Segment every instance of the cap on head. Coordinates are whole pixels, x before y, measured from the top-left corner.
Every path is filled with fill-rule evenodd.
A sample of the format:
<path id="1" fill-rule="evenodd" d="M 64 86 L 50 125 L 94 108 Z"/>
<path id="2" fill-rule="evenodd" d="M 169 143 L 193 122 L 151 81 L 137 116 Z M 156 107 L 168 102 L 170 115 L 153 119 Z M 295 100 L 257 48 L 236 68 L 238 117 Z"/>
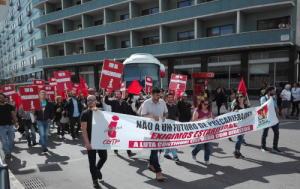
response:
<path id="1" fill-rule="evenodd" d="M 184 92 L 183 92 L 179 95 L 182 96 L 186 96 L 188 95 Z"/>

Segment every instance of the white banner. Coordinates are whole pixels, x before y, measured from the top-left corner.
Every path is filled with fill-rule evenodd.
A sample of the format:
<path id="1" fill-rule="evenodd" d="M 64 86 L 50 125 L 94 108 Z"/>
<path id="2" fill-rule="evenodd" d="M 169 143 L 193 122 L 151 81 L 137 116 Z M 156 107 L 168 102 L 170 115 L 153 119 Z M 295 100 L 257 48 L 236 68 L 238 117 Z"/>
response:
<path id="1" fill-rule="evenodd" d="M 165 122 L 159 121 L 157 122 L 149 118 L 139 117 L 109 112 L 99 111 L 93 112 L 92 125 L 92 135 L 91 144 L 93 149 L 117 149 L 121 150 L 132 149 L 136 150 L 149 149 L 158 149 L 180 147 L 213 141 L 235 136 L 249 132 L 258 130 L 272 126 L 277 124 L 278 122 L 272 99 L 266 102 L 266 103 L 259 107 L 245 109 L 237 112 L 232 112 L 219 116 L 214 119 L 210 119 L 194 122 L 179 122 L 167 119 Z"/>

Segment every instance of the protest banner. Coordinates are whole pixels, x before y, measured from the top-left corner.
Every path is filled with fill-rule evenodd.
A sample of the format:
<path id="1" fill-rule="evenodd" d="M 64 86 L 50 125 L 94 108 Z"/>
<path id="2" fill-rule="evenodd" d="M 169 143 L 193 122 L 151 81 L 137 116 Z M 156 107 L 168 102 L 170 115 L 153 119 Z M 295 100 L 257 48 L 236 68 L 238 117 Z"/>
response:
<path id="1" fill-rule="evenodd" d="M 19 87 L 23 109 L 24 111 L 28 111 L 41 110 L 41 104 L 39 98 L 39 94 L 38 96 L 39 91 L 38 86 L 33 85 L 31 86 L 23 86 Z"/>
<path id="2" fill-rule="evenodd" d="M 72 85 L 69 71 L 56 71 L 58 72 L 54 72 L 55 77 L 57 84 L 57 89 L 59 93 L 61 93 L 67 91 L 72 91 L 73 89 Z"/>
<path id="3" fill-rule="evenodd" d="M 260 107 L 249 108 L 241 110 L 237 112 L 232 112 L 219 116 L 214 119 L 210 119 L 193 122 L 188 122 L 184 123 L 166 119 L 165 123 L 160 120 L 157 122 L 150 118 L 141 117 L 102 111 L 93 111 L 93 116 L 91 145 L 93 149 L 117 149 L 122 150 L 133 149 L 137 150 L 148 149 L 159 149 L 181 147 L 209 142 L 231 137 L 269 127 L 279 123 L 275 111 L 273 101 L 269 100 Z"/>
<path id="4" fill-rule="evenodd" d="M 147 93 L 151 93 L 152 88 L 153 84 L 153 79 L 151 77 L 145 76 L 145 92 Z"/>
<path id="5" fill-rule="evenodd" d="M 1 87 L 3 94 L 4 94 L 9 97 L 10 101 L 11 102 L 15 102 L 15 89 L 14 85 L 6 85 Z"/>
<path id="6" fill-rule="evenodd" d="M 174 74 L 173 75 L 172 73 L 169 87 L 169 91 L 174 93 L 175 90 L 180 91 L 178 90 L 182 91 L 185 91 L 186 87 L 187 77 L 186 75 Z"/>
<path id="7" fill-rule="evenodd" d="M 48 100 L 54 102 L 55 100 L 55 86 L 47 85 L 46 84 L 45 89 L 46 93 L 48 97 Z"/>
<path id="8" fill-rule="evenodd" d="M 123 70 L 123 64 L 121 63 L 116 62 L 108 60 L 105 59 L 103 65 L 100 81 L 99 87 L 102 88 L 110 90 L 118 90 L 121 80 L 121 78 Z"/>
<path id="9" fill-rule="evenodd" d="M 54 77 L 50 77 L 48 78 L 49 84 L 50 85 L 56 87 L 54 88 L 56 92 L 57 90 L 57 83 L 55 78 Z"/>
<path id="10" fill-rule="evenodd" d="M 41 91 L 41 90 L 45 90 L 45 80 L 38 79 L 34 79 L 33 81 L 33 85 L 38 86 L 38 90 Z"/>
<path id="11" fill-rule="evenodd" d="M 120 90 L 122 93 L 122 99 L 125 99 L 126 83 L 126 81 L 123 81 L 120 85 Z"/>

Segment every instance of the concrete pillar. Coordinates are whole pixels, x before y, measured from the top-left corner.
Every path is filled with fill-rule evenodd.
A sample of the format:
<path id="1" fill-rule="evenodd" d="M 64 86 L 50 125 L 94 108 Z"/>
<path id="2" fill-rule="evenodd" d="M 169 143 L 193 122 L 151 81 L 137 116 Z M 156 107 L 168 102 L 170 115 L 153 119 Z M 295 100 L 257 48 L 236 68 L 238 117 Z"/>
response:
<path id="1" fill-rule="evenodd" d="M 201 72 L 208 72 L 208 56 L 201 56 Z"/>
<path id="2" fill-rule="evenodd" d="M 129 3 L 129 15 L 130 19 L 137 17 L 141 16 L 140 15 L 140 12 L 139 5 L 131 1 Z"/>
<path id="3" fill-rule="evenodd" d="M 77 83 L 80 83 L 79 72 L 79 67 L 75 67 L 75 81 L 73 82 Z"/>
<path id="4" fill-rule="evenodd" d="M 139 32 L 134 31 L 130 31 L 130 39 L 131 47 L 135 47 L 143 45 L 141 43 L 141 36 Z"/>
<path id="5" fill-rule="evenodd" d="M 160 35 L 160 44 L 164 43 L 169 42 L 170 38 L 169 37 L 170 35 L 169 28 L 165 26 L 160 26 L 159 30 L 160 29 L 159 33 Z"/>
<path id="6" fill-rule="evenodd" d="M 241 77 L 243 77 L 246 87 L 250 88 L 249 87 L 249 62 L 248 64 L 249 60 L 249 52 L 247 51 L 242 51 L 241 54 L 241 67 L 240 74 L 241 72 Z"/>
<path id="7" fill-rule="evenodd" d="M 94 77 L 95 87 L 97 90 L 98 92 L 99 88 L 99 79 L 100 79 L 98 71 L 98 66 L 96 63 L 94 66 Z"/>

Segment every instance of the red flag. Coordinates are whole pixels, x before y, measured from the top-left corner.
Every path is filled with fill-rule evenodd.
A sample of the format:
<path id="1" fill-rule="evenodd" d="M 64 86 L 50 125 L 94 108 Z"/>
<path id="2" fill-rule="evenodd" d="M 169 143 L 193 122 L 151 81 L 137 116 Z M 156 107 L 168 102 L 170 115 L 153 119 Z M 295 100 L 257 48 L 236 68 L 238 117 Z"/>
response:
<path id="1" fill-rule="evenodd" d="M 238 88 L 238 90 L 242 91 L 242 92 L 245 96 L 247 94 L 247 90 L 243 79 L 242 77 L 239 85 Z"/>
<path id="2" fill-rule="evenodd" d="M 87 85 L 81 76 L 80 74 L 80 81 L 82 90 L 82 94 L 86 97 L 88 96 L 88 92 L 87 92 L 89 89 L 88 85 Z"/>
<path id="3" fill-rule="evenodd" d="M 182 92 L 183 92 L 185 91 L 178 90 L 176 96 L 177 94 L 177 100 L 179 98 Z"/>
<path id="4" fill-rule="evenodd" d="M 17 109 L 18 113 L 19 111 L 19 109 L 22 104 L 21 98 L 20 97 L 18 93 L 16 91 L 15 96 L 15 102 Z"/>
<path id="5" fill-rule="evenodd" d="M 127 90 L 129 93 L 138 94 L 140 93 L 143 88 L 141 86 L 136 79 L 134 79 L 130 86 L 129 86 Z"/>

